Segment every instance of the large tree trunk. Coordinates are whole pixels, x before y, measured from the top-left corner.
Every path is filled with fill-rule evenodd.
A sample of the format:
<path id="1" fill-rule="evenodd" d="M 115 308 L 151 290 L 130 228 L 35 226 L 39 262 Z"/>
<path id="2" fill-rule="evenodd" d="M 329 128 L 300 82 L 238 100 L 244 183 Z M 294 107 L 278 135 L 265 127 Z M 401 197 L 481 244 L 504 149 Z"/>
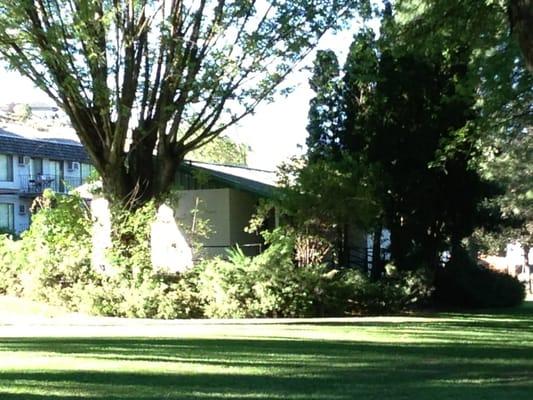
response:
<path id="1" fill-rule="evenodd" d="M 183 159 L 183 155 L 173 151 L 157 155 L 153 154 L 153 145 L 138 142 L 132 144 L 129 152 L 123 154 L 108 162 L 104 169 L 100 173 L 102 178 L 104 195 L 113 206 L 120 206 L 132 210 L 136 210 L 152 200 L 158 205 L 162 204 L 173 185 L 176 172 Z"/>
<path id="2" fill-rule="evenodd" d="M 405 230 L 400 223 L 392 224 L 390 228 L 390 246 L 391 260 L 396 267 L 400 270 L 407 270 L 412 268 L 412 265 L 409 265 L 409 259 L 408 254 L 412 248 L 412 244 L 406 234 Z"/>
<path id="3" fill-rule="evenodd" d="M 510 0 L 508 8 L 509 12 L 509 17 L 512 33 L 516 35 L 519 44 L 523 54 L 524 54 L 525 63 L 528 70 L 533 74 L 533 0 Z"/>
<path id="4" fill-rule="evenodd" d="M 149 264 L 150 259 L 156 259 L 159 267 L 164 269 L 166 263 L 169 271 L 183 270 L 182 265 L 189 265 L 190 260 L 164 260 L 162 254 L 180 254 L 188 256 L 190 248 L 183 248 L 182 234 L 175 234 L 179 229 L 171 211 L 166 210 L 162 220 L 160 210 L 175 182 L 175 175 L 184 153 L 178 153 L 167 147 L 166 153 L 154 154 L 155 142 L 153 134 L 142 137 L 137 130 L 132 133 L 134 140 L 131 144 L 128 152 L 122 150 L 110 155 L 104 168 L 98 169 L 101 175 L 103 187 L 102 195 L 106 201 L 97 206 L 108 210 L 100 209 L 96 229 L 97 238 L 93 247 L 93 262 L 98 269 L 116 272 L 124 269 L 124 265 L 115 265 L 117 260 L 123 260 L 122 264 L 127 264 L 132 255 L 132 249 L 136 246 L 141 249 L 144 240 L 148 252 L 143 259 L 145 264 Z M 149 235 L 129 229 L 123 229 L 131 217 L 143 221 L 144 217 L 136 213 L 153 212 L 151 216 L 147 215 L 144 225 L 153 225 L 158 228 Z M 148 210 L 143 207 L 153 201 L 153 207 Z M 174 232 L 170 238 L 159 232 Z M 104 226 L 109 228 L 98 232 Z M 154 254 L 154 250 L 159 251 L 161 254 Z M 157 243 L 157 250 L 153 247 Z"/>

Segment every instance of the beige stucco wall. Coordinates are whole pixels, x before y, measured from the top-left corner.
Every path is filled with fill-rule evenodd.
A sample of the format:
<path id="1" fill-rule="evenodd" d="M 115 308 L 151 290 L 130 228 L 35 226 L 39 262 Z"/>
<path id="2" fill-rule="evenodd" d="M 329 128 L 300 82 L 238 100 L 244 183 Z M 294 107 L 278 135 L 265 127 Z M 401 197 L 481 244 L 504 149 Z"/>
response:
<path id="1" fill-rule="evenodd" d="M 199 200 L 198 211 L 198 217 L 204 220 L 208 220 L 208 224 L 211 230 L 209 237 L 201 242 L 206 246 L 203 250 L 203 254 L 207 256 L 226 255 L 226 248 L 231 247 L 230 200 L 230 189 L 220 189 L 191 190 L 178 192 L 178 203 L 175 207 L 175 215 L 182 225 L 186 225 L 190 229 L 192 225 L 193 216 L 191 212 L 196 206 L 196 200 Z"/>
<path id="2" fill-rule="evenodd" d="M 179 198 L 176 210 L 176 217 L 182 223 L 190 227 L 192 223 L 191 210 L 195 209 L 196 199 L 200 199 L 198 217 L 208 220 L 212 231 L 208 239 L 201 241 L 204 245 L 203 255 L 207 256 L 226 255 L 226 249 L 236 244 L 247 245 L 242 247 L 245 254 L 252 255 L 258 254 L 260 239 L 257 235 L 252 235 L 245 232 L 244 228 L 248 226 L 250 217 L 256 212 L 257 198 L 251 194 L 233 189 L 221 189 L 189 190 L 179 192 Z"/>

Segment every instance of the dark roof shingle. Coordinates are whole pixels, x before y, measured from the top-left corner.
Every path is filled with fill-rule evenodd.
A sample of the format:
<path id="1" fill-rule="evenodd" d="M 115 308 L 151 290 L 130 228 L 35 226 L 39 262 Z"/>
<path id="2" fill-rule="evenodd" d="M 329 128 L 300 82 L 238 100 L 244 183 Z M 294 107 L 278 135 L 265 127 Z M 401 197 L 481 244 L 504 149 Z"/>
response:
<path id="1" fill-rule="evenodd" d="M 89 156 L 82 145 L 74 144 L 69 144 L 51 141 L 33 139 L 18 137 L 14 135 L 0 135 L 0 153 L 7 154 L 54 159 L 58 160 L 73 161 L 91 163 Z"/>

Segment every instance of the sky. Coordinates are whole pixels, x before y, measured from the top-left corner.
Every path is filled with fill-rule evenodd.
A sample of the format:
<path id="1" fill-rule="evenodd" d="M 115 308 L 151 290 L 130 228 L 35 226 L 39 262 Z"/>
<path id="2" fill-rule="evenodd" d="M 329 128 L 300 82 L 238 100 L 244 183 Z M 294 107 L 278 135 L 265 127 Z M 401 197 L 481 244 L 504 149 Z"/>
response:
<path id="1" fill-rule="evenodd" d="M 250 115 L 238 125 L 231 128 L 225 133 L 235 140 L 249 146 L 248 166 L 262 169 L 274 170 L 278 164 L 292 156 L 303 153 L 305 148 L 307 117 L 309 102 L 314 95 L 307 82 L 311 73 L 304 68 L 312 65 L 316 50 L 309 54 L 289 78 L 288 83 L 294 88 L 293 92 L 286 97 L 276 96 L 272 103 L 263 104 L 258 107 L 254 115 Z M 30 80 L 21 76 L 16 72 L 7 72 L 0 67 L 0 105 L 11 103 L 40 103 L 53 104 L 45 94 L 34 86 Z M 317 49 L 331 48 L 337 52 L 342 65 L 353 35 L 355 28 L 336 34 L 327 34 L 322 40 Z"/>

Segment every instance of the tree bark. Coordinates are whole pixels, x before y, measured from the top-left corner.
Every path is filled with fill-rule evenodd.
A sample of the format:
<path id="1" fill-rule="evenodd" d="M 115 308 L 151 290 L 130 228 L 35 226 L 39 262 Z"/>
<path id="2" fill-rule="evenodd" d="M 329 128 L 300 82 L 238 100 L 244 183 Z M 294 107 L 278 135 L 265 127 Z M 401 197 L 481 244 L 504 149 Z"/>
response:
<path id="1" fill-rule="evenodd" d="M 516 36 L 522 52 L 524 56 L 526 67 L 533 74 L 533 0 L 510 0 L 508 6 L 509 19 L 512 33 Z"/>

